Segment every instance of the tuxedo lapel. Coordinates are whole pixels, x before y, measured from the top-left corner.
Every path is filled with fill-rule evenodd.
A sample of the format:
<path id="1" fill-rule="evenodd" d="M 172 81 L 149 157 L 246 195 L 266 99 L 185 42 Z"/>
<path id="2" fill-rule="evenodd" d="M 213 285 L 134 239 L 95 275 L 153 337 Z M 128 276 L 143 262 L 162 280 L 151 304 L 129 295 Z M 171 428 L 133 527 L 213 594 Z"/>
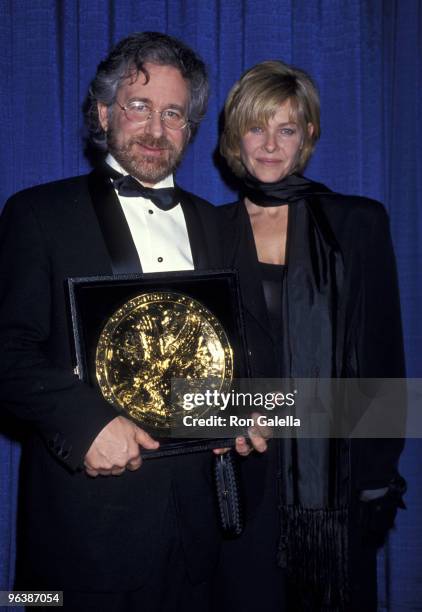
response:
<path id="1" fill-rule="evenodd" d="M 113 274 L 119 274 L 138 273 L 142 272 L 141 263 L 127 222 L 122 208 L 109 177 L 105 171 L 100 168 L 92 172 L 88 178 L 88 188 L 95 212 L 105 241 L 112 265 Z"/>
<path id="2" fill-rule="evenodd" d="M 193 261 L 195 269 L 208 269 L 212 267 L 210 260 L 209 245 L 209 238 L 206 233 L 198 207 L 194 201 L 193 196 L 186 191 L 180 190 L 181 196 L 181 204 L 186 223 Z"/>

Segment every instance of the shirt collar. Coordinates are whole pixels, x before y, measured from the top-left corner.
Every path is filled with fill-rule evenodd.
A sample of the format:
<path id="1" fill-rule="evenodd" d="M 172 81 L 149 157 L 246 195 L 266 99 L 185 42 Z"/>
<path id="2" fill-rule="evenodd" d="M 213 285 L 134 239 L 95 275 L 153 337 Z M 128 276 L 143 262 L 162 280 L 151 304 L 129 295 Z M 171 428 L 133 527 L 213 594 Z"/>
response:
<path id="1" fill-rule="evenodd" d="M 122 174 L 123 175 L 127 175 L 128 173 L 110 153 L 108 153 L 105 162 L 114 170 Z M 152 186 L 153 189 L 174 187 L 174 181 L 173 174 L 169 175 L 162 180 Z"/>

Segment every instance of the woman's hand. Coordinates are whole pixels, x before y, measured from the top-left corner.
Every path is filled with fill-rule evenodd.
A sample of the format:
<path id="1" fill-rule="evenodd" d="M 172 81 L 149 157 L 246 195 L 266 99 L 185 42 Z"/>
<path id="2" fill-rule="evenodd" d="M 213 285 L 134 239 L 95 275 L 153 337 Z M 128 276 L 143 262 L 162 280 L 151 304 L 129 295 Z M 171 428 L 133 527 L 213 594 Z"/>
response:
<path id="1" fill-rule="evenodd" d="M 253 413 L 250 417 L 254 419 L 254 424 L 247 429 L 248 436 L 237 436 L 235 442 L 235 449 L 238 454 L 242 456 L 247 456 L 254 450 L 261 453 L 265 452 L 267 449 L 267 440 L 272 437 L 272 431 L 270 427 L 257 425 L 257 418 L 261 415 L 258 413 Z M 223 454 L 229 451 L 229 448 L 213 449 L 214 454 Z"/>

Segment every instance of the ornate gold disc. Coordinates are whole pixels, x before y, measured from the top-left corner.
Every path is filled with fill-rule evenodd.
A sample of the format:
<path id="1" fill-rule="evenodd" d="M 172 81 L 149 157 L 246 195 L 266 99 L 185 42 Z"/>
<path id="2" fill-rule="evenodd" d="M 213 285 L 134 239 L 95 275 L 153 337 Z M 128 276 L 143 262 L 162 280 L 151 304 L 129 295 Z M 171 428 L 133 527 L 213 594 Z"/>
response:
<path id="1" fill-rule="evenodd" d="M 143 294 L 130 299 L 109 318 L 100 335 L 96 353 L 96 377 L 104 397 L 136 420 L 147 426 L 157 429 L 169 429 L 170 419 L 175 409 L 170 400 L 172 379 L 184 379 L 189 381 L 197 379 L 207 379 L 212 388 L 218 391 L 227 389 L 233 377 L 233 353 L 224 329 L 218 320 L 204 305 L 184 294 L 157 291 Z"/>

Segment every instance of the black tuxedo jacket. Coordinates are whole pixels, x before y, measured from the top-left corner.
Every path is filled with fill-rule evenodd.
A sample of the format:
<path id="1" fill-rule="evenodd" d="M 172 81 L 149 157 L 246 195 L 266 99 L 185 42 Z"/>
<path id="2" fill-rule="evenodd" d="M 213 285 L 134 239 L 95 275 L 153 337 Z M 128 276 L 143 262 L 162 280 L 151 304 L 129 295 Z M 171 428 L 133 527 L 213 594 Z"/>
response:
<path id="1" fill-rule="evenodd" d="M 0 223 L 0 381 L 3 406 L 24 422 L 28 430 L 22 452 L 21 475 L 19 567 L 28 587 L 85 590 L 125 590 L 141 587 L 159 557 L 169 513 L 175 514 L 191 578 L 195 581 L 203 580 L 215 563 L 219 544 L 218 529 L 211 484 L 211 453 L 146 461 L 137 472 L 127 472 L 118 477 L 90 478 L 80 469 L 85 454 L 98 433 L 118 413 L 95 391 L 74 376 L 65 293 L 65 278 L 140 271 L 139 259 L 122 211 L 110 181 L 97 170 L 88 175 L 43 185 L 20 192 L 7 201 Z M 221 268 L 219 243 L 220 237 L 215 210 L 210 204 L 186 192 L 182 192 L 181 201 L 187 225 L 195 267 L 202 269 Z M 104 232 L 111 222 L 115 230 L 104 240 Z"/>

